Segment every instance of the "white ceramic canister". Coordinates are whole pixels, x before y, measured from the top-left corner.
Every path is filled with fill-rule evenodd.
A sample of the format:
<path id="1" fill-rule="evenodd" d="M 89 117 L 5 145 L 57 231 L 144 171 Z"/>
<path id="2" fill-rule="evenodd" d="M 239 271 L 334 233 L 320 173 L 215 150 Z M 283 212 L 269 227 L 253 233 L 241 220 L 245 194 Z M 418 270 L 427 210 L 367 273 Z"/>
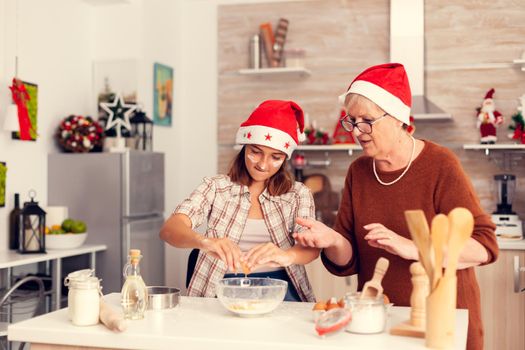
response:
<path id="1" fill-rule="evenodd" d="M 350 293 L 345 296 L 345 307 L 351 311 L 352 317 L 351 322 L 347 325 L 346 330 L 352 333 L 367 334 L 382 333 L 385 329 L 387 317 L 386 307 L 382 295 L 379 299 L 373 298 L 360 298 L 360 293 Z"/>
<path id="2" fill-rule="evenodd" d="M 70 283 L 69 287 L 68 300 L 70 301 L 71 317 L 71 322 L 77 326 L 88 326 L 97 324 L 99 321 L 100 295 L 100 282 L 98 278 L 94 277 L 89 277 L 84 280 L 76 280 Z"/>
<path id="3" fill-rule="evenodd" d="M 68 218 L 68 207 L 62 206 L 49 206 L 44 209 L 46 212 L 46 226 L 51 227 L 54 225 L 62 225 L 63 221 Z"/>
<path id="4" fill-rule="evenodd" d="M 80 270 L 69 273 L 64 280 L 64 285 L 69 287 L 68 294 L 68 319 L 72 321 L 72 315 L 74 312 L 75 304 L 71 301 L 77 291 L 71 286 L 80 281 L 84 281 L 93 276 L 95 271 L 91 269 L 83 269 L 85 270 Z"/>

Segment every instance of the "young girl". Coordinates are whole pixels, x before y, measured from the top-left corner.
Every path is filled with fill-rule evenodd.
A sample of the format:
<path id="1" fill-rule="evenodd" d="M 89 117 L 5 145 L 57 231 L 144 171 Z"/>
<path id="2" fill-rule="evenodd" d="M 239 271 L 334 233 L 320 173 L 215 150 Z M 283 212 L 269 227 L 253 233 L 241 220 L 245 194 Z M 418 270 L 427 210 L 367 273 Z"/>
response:
<path id="1" fill-rule="evenodd" d="M 315 209 L 312 194 L 303 184 L 295 181 L 286 169 L 286 164 L 297 144 L 304 127 L 303 111 L 296 103 L 289 101 L 268 100 L 259 105 L 241 126 L 236 135 L 236 144 L 244 145 L 235 158 L 228 174 L 208 177 L 175 210 L 172 216 L 165 222 L 160 234 L 161 238 L 171 245 L 181 248 L 196 248 L 200 251 L 188 291 L 188 296 L 214 297 L 216 286 L 219 280 L 250 271 L 249 277 L 269 277 L 288 281 L 288 290 L 285 301 L 314 301 L 314 296 L 303 265 L 319 257 L 319 249 L 295 244 L 292 234 L 303 229 L 294 222 L 296 218 L 314 218 Z M 202 236 L 193 230 L 207 221 L 207 232 Z"/>

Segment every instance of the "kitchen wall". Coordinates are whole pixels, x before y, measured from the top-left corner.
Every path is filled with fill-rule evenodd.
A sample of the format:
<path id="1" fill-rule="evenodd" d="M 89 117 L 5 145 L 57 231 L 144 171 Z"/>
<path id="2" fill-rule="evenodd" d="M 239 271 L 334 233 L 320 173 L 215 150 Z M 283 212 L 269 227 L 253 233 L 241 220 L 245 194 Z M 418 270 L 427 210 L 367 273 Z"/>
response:
<path id="1" fill-rule="evenodd" d="M 368 66 L 389 60 L 389 0 L 357 0 L 351 1 L 325 0 L 317 1 L 246 5 L 221 6 L 219 12 L 219 116 L 219 171 L 226 171 L 229 161 L 235 152 L 232 148 L 235 133 L 239 125 L 256 105 L 266 98 L 295 99 L 318 125 L 332 132 L 339 116 L 338 94 L 344 91 L 355 75 Z M 525 24 L 520 19 L 525 18 L 525 7 L 512 0 L 501 0 L 484 3 L 467 0 L 447 1 L 427 0 L 425 9 L 426 69 L 426 96 L 454 116 L 452 121 L 416 121 L 416 136 L 438 142 L 452 149 L 461 159 L 478 192 L 485 210 L 492 211 L 495 207 L 495 199 L 491 191 L 493 174 L 508 171 L 518 176 L 518 189 L 515 208 L 525 220 L 525 160 L 514 153 L 512 170 L 504 170 L 499 164 L 501 153 L 493 152 L 487 158 L 480 152 L 463 150 L 463 143 L 479 143 L 475 108 L 480 105 L 488 89 L 495 87 L 495 101 L 497 108 L 505 117 L 506 123 L 498 130 L 499 142 L 506 143 L 512 142 L 507 137 L 510 116 L 517 111 L 518 97 L 525 93 L 525 73 L 511 61 L 520 57 L 524 49 Z M 306 49 L 305 66 L 313 72 L 310 77 L 257 76 L 238 75 L 237 70 L 248 67 L 248 38 L 257 32 L 259 23 L 270 21 L 275 24 L 280 16 L 291 20 L 286 47 L 298 47 Z M 335 152 L 329 155 L 333 165 L 323 171 L 330 175 L 335 187 L 341 189 L 346 169 L 354 157 Z"/>
<path id="2" fill-rule="evenodd" d="M 152 80 L 153 62 L 160 62 L 174 67 L 175 84 L 173 124 L 171 128 L 154 127 L 154 150 L 166 153 L 166 213 L 170 212 L 175 206 L 198 182 L 202 177 L 216 172 L 216 106 L 214 102 L 216 93 L 216 59 L 212 60 L 214 47 L 206 38 L 216 36 L 215 25 L 201 30 L 198 20 L 212 18 L 209 12 L 217 8 L 204 2 L 159 0 L 108 1 L 52 0 L 44 2 L 36 0 L 19 0 L 18 36 L 19 77 L 39 84 L 39 139 L 35 142 L 12 141 L 6 132 L 0 131 L 0 161 L 7 161 L 9 168 L 7 182 L 7 202 L 5 208 L 0 208 L 0 250 L 7 248 L 7 215 L 13 204 L 13 193 L 20 192 L 24 197 L 28 189 L 33 188 L 38 192 L 38 198 L 43 205 L 47 200 L 47 153 L 58 151 L 51 136 L 59 120 L 71 113 L 92 114 L 96 108 L 92 103 L 92 61 L 121 60 L 133 59 L 138 62 L 139 99 L 150 116 L 152 109 Z M 6 107 L 10 100 L 8 86 L 14 73 L 15 31 L 15 1 L 0 0 L 0 126 L 3 125 Z M 167 259 L 168 282 L 179 285 L 174 279 L 186 272 L 175 269 L 187 263 L 185 257 L 172 254 L 175 250 L 169 248 Z M 183 26 L 185 31 L 193 33 L 185 38 L 182 33 Z M 201 142 L 194 142 L 196 135 L 201 136 Z M 193 123 L 194 118 L 200 120 L 202 124 Z M 183 13 L 189 14 L 183 19 Z"/>
<path id="3" fill-rule="evenodd" d="M 155 127 L 155 150 L 166 152 L 166 209 L 167 213 L 207 175 L 223 170 L 230 156 L 234 128 L 261 99 L 270 96 L 284 98 L 285 91 L 296 98 L 298 89 L 310 84 L 305 90 L 309 98 L 304 105 L 311 118 L 331 129 L 335 120 L 331 119 L 337 109 L 334 98 L 363 66 L 387 59 L 387 23 L 387 1 L 340 1 L 328 0 L 315 2 L 271 0 L 123 0 L 119 1 L 69 0 L 19 0 L 18 36 L 19 77 L 39 84 L 39 139 L 35 142 L 13 141 L 0 129 L 0 161 L 8 162 L 7 207 L 0 209 L 0 247 L 7 247 L 7 214 L 13 203 L 12 197 L 15 192 L 26 194 L 29 188 L 35 188 L 42 203 L 47 201 L 47 153 L 57 151 L 51 136 L 58 121 L 71 113 L 85 114 L 93 113 L 91 82 L 93 60 L 136 59 L 139 63 L 139 98 L 150 116 L 152 108 L 151 83 L 153 61 L 172 65 L 175 70 L 174 118 L 172 128 Z M 514 1 L 494 1 L 489 4 L 469 1 L 434 1 L 427 1 L 427 85 L 431 98 L 454 114 L 454 121 L 449 123 L 418 123 L 417 135 L 451 145 L 461 157 L 478 190 L 486 208 L 491 208 L 490 175 L 501 170 L 478 152 L 460 150 L 460 143 L 477 141 L 473 112 L 490 86 L 494 83 L 498 108 L 507 116 L 515 110 L 517 97 L 525 91 L 525 74 L 510 66 L 509 61 L 520 56 L 523 49 L 523 6 Z M 308 65 L 314 73 L 309 79 L 283 84 L 280 79 L 236 77 L 234 70 L 246 67 L 248 37 L 262 21 L 276 21 L 280 15 L 292 19 L 288 43 L 308 49 Z M 8 86 L 14 73 L 15 29 L 15 1 L 0 0 L 0 127 L 3 122 L 9 98 Z M 182 287 L 187 251 L 167 248 L 167 282 Z M 333 165 L 327 171 L 336 184 L 342 183 L 344 172 L 352 158 L 339 153 L 330 155 Z M 333 7 L 346 6 L 350 11 L 348 17 L 327 18 L 313 9 L 320 4 Z M 525 170 L 522 165 L 511 171 L 520 177 L 517 208 L 525 218 L 524 189 Z M 356 45 L 357 33 L 377 33 L 371 43 L 382 49 L 370 57 L 371 44 Z M 324 91 L 325 74 L 335 77 L 331 89 Z M 354 33 L 350 41 L 336 42 L 349 30 Z M 454 50 L 459 48 L 466 56 L 464 63 Z M 354 29 L 337 30 L 340 26 L 352 23 Z M 376 23 L 384 32 L 380 35 L 371 28 Z M 225 19 L 236 21 L 234 31 Z M 484 69 L 478 67 L 491 66 L 506 68 Z M 308 10 L 315 15 L 313 19 L 307 16 Z M 231 51 L 226 57 L 225 48 Z"/>
<path id="4" fill-rule="evenodd" d="M 20 58 L 19 77 L 39 84 L 39 139 L 35 142 L 12 141 L 7 133 L 0 130 L 0 161 L 7 161 L 8 168 L 6 208 L 0 208 L 0 250 L 7 248 L 7 215 L 13 204 L 13 193 L 18 192 L 24 195 L 30 187 L 35 189 L 42 204 L 47 202 L 47 153 L 58 151 L 51 136 L 59 120 L 70 113 L 93 114 L 96 107 L 92 104 L 92 61 L 134 60 L 138 62 L 139 99 L 149 116 L 152 110 L 152 66 L 154 61 L 174 66 L 174 107 L 173 124 L 171 128 L 154 127 L 154 150 L 166 153 L 166 215 L 206 176 L 217 173 L 217 8 L 219 4 L 257 3 L 261 0 L 120 0 L 108 1 L 86 0 L 18 0 L 18 54 Z M 8 87 L 14 74 L 16 1 L 0 0 L 0 126 L 3 125 L 6 108 L 10 100 Z M 184 286 L 187 250 L 166 248 L 167 284 Z M 275 3 L 282 0 L 268 0 Z"/>
<path id="5" fill-rule="evenodd" d="M 368 66 L 389 61 L 389 0 L 324 0 L 303 2 L 285 2 L 274 4 L 246 4 L 219 7 L 218 68 L 219 72 L 218 93 L 219 152 L 218 167 L 220 172 L 227 171 L 230 161 L 236 152 L 233 147 L 235 133 L 239 125 L 263 99 L 292 99 L 299 103 L 312 120 L 329 132 L 333 132 L 339 116 L 338 95 L 344 92 L 355 75 Z M 520 57 L 525 48 L 525 21 L 525 5 L 513 0 L 500 0 L 485 2 L 466 0 L 452 1 L 426 0 L 425 4 L 426 76 L 426 94 L 429 99 L 454 116 L 451 121 L 416 121 L 416 137 L 432 140 L 450 148 L 458 155 L 480 198 L 483 207 L 488 213 L 496 209 L 496 199 L 493 190 L 493 174 L 508 172 L 518 175 L 518 187 L 513 208 L 525 221 L 525 154 L 512 153 L 508 159 L 511 169 L 502 167 L 502 152 L 492 152 L 488 158 L 480 151 L 465 151 L 462 144 L 479 142 L 479 133 L 476 127 L 476 108 L 480 106 L 486 92 L 494 86 L 496 107 L 505 117 L 505 124 L 498 130 L 499 142 L 504 143 L 512 142 L 507 137 L 510 116 L 516 112 L 518 97 L 525 93 L 525 73 L 511 61 Z M 307 77 L 239 75 L 236 71 L 248 67 L 248 44 L 250 36 L 258 32 L 258 24 L 269 21 L 275 25 L 280 17 L 289 18 L 290 24 L 285 48 L 302 48 L 306 50 L 305 66 L 313 73 Z M 360 153 L 349 156 L 344 152 L 331 152 L 328 156 L 332 164 L 326 169 L 308 169 L 306 173 L 322 172 L 330 176 L 334 190 L 341 190 L 348 166 Z M 330 284 L 329 278 L 342 289 L 340 281 L 316 268 L 309 271 L 319 283 L 315 283 L 317 295 L 325 296 L 322 287 Z M 306 153 L 307 158 L 324 159 L 324 152 Z"/>
<path id="6" fill-rule="evenodd" d="M 28 189 L 36 189 L 38 202 L 45 204 L 47 199 L 47 153 L 55 150 L 52 136 L 55 126 L 59 119 L 71 113 L 87 113 L 89 106 L 89 94 L 91 90 L 91 53 L 92 7 L 83 2 L 58 0 L 40 1 L 18 1 L 18 25 L 16 19 L 16 1 L 0 0 L 0 127 L 3 127 L 6 108 L 11 99 L 8 87 L 15 72 L 15 52 L 18 45 L 19 67 L 18 72 L 21 79 L 38 84 L 38 127 L 39 137 L 36 142 L 12 141 L 8 133 L 0 129 L 0 161 L 7 161 L 8 171 L 7 175 L 6 208 L 0 208 L 0 249 L 7 249 L 7 215 L 13 204 L 14 193 L 19 191 L 24 201 L 28 199 L 27 195 Z M 16 29 L 18 27 L 18 42 L 16 43 Z"/>

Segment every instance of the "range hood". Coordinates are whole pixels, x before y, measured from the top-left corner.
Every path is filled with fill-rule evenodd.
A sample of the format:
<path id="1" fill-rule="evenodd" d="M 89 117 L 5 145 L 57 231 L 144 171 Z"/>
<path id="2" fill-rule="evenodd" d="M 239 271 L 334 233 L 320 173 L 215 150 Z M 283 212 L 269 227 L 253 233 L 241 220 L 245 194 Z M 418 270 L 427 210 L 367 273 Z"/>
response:
<path id="1" fill-rule="evenodd" d="M 435 104 L 426 98 L 424 89 L 425 67 L 424 22 L 424 0 L 390 0 L 390 62 L 396 62 L 404 65 L 408 75 L 412 93 L 412 106 L 411 113 L 415 120 L 430 119 L 448 119 L 452 118 L 451 114 L 444 111 Z"/>

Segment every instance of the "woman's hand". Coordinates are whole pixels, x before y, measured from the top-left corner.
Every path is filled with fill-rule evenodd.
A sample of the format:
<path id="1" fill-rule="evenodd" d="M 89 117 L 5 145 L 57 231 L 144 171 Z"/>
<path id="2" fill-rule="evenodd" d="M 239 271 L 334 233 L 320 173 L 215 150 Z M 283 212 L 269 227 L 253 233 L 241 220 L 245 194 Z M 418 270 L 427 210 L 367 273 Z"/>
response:
<path id="1" fill-rule="evenodd" d="M 234 272 L 241 268 L 240 258 L 241 256 L 241 252 L 239 246 L 227 238 L 205 238 L 201 240 L 201 244 L 200 249 L 216 258 L 220 259 L 227 264 L 229 271 Z"/>
<path id="2" fill-rule="evenodd" d="M 262 244 L 256 246 L 251 249 L 241 257 L 241 261 L 245 262 L 246 265 L 251 272 L 261 266 L 276 267 L 287 267 L 294 263 L 295 256 L 292 251 L 286 251 L 276 246 L 275 244 L 270 242 Z"/>
<path id="3" fill-rule="evenodd" d="M 365 235 L 364 239 L 367 240 L 369 245 L 373 247 L 382 249 L 408 260 L 418 260 L 418 252 L 416 247 L 412 240 L 405 238 L 390 230 L 383 225 L 378 223 L 374 223 L 363 226 L 365 229 L 370 231 Z"/>
<path id="4" fill-rule="evenodd" d="M 335 246 L 340 239 L 342 238 L 341 235 L 332 229 L 320 222 L 315 220 L 300 218 L 296 218 L 296 223 L 307 228 L 307 229 L 293 234 L 294 239 L 300 244 L 307 247 L 324 248 Z"/>

